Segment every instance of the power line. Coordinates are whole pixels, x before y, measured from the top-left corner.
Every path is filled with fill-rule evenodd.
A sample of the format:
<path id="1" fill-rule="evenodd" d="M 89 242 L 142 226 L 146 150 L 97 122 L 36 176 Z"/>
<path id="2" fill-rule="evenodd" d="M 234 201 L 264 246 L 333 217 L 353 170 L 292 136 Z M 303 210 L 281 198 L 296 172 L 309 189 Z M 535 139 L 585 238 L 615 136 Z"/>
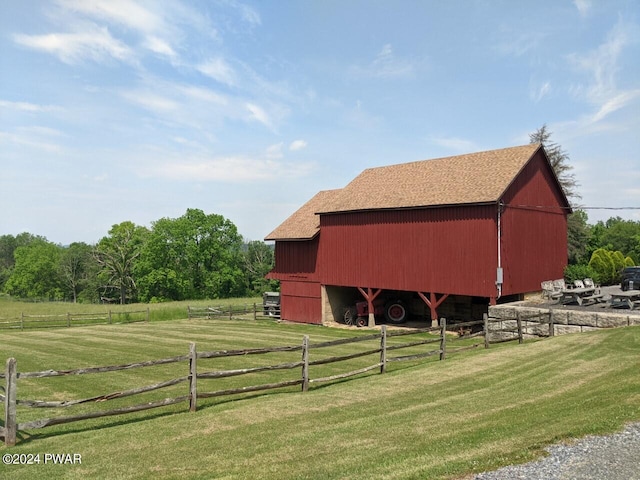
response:
<path id="1" fill-rule="evenodd" d="M 624 210 L 640 210 L 640 206 L 634 207 L 631 206 L 621 207 L 589 206 L 573 206 L 567 207 L 555 205 L 551 206 L 539 205 L 524 205 L 504 204 L 505 207 L 515 208 L 530 209 L 545 209 L 568 210 Z"/>

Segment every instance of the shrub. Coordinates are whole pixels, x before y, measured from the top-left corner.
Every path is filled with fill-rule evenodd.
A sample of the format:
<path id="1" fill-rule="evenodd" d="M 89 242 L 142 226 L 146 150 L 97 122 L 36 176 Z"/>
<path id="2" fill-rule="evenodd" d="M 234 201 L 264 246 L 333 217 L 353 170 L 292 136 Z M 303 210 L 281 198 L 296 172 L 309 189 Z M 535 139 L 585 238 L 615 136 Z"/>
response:
<path id="1" fill-rule="evenodd" d="M 601 283 L 602 280 L 599 277 L 598 273 L 592 269 L 589 265 L 583 264 L 577 264 L 575 265 L 569 265 L 565 268 L 564 273 L 564 277 L 567 283 L 572 283 L 576 280 L 582 280 L 586 278 L 591 278 L 597 283 Z"/>

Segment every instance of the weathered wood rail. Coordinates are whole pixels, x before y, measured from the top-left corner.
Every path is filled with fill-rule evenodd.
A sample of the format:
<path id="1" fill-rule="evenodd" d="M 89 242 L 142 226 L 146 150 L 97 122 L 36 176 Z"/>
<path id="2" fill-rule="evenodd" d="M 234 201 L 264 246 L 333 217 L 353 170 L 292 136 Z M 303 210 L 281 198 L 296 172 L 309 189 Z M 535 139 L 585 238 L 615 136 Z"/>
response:
<path id="1" fill-rule="evenodd" d="M 483 320 L 452 324 L 448 330 L 459 332 L 458 336 L 447 336 L 448 327 L 445 319 L 440 319 L 440 327 L 389 330 L 383 325 L 378 333 L 311 344 L 308 336 L 304 336 L 301 344 L 247 349 L 198 352 L 195 343 L 190 344 L 189 354 L 166 358 L 118 365 L 93 367 L 65 370 L 48 370 L 33 372 L 18 372 L 16 359 L 9 358 L 6 363 L 5 373 L 0 375 L 5 381 L 5 386 L 0 396 L 0 402 L 4 404 L 4 426 L 0 428 L 0 434 L 6 445 L 15 445 L 17 432 L 91 419 L 133 413 L 188 402 L 190 411 L 197 411 L 197 399 L 203 399 L 296 386 L 301 386 L 302 391 L 307 391 L 311 384 L 330 382 L 360 375 L 375 370 L 385 374 L 388 363 L 414 361 L 438 355 L 440 360 L 445 360 L 447 355 L 478 347 L 480 343 L 451 348 L 448 344 L 460 339 L 484 336 L 484 348 L 489 348 L 490 343 L 518 340 L 521 344 L 524 338 L 523 319 L 520 315 L 513 320 L 515 328 L 510 324 L 504 326 L 505 320 L 490 321 L 486 315 Z M 84 398 L 56 401 L 18 398 L 18 383 L 20 379 L 96 374 L 165 365 L 186 362 L 185 375 L 155 383 Z M 175 386 L 184 383 L 189 385 L 183 395 L 128 406 L 73 415 L 39 419 L 19 423 L 17 417 L 17 407 L 32 408 L 67 408 L 79 405 L 112 401 Z M 242 356 L 260 355 L 285 352 L 299 352 L 300 360 L 296 361 L 225 370 L 198 371 L 198 367 L 208 359 Z M 276 382 L 213 390 L 203 389 L 203 383 L 226 378 L 279 370 L 291 370 L 300 369 L 300 374 L 294 378 Z M 377 361 L 370 365 L 344 372 L 312 378 L 310 374 L 311 368 L 373 355 L 378 356 Z M 377 342 L 376 346 L 362 351 L 323 358 L 312 359 L 310 354 L 323 349 L 362 342 Z M 430 345 L 437 347 L 416 353 L 390 357 L 391 352 L 409 348 L 415 348 Z M 490 334 L 497 331 L 508 332 L 513 337 L 490 341 Z M 405 336 L 420 336 L 404 343 L 389 344 L 388 339 Z M 544 319 L 552 331 L 553 320 Z M 481 331 L 471 333 L 472 328 L 481 326 Z M 499 329 L 491 326 L 500 322 Z"/>
<path id="2" fill-rule="evenodd" d="M 32 328 L 42 328 L 65 327 L 80 326 L 121 323 L 149 322 L 150 310 L 148 308 L 144 310 L 118 311 L 109 310 L 103 313 L 70 313 L 58 314 L 36 315 L 21 313 L 20 317 L 0 320 L 0 329 L 17 329 L 22 330 Z"/>
<path id="3" fill-rule="evenodd" d="M 271 319 L 280 317 L 280 308 L 274 306 L 266 305 L 259 303 L 254 303 L 235 306 L 231 305 L 225 306 L 211 306 L 203 307 L 187 306 L 187 315 L 189 319 L 198 318 L 212 319 L 221 317 L 231 319 L 241 317 L 246 317 L 246 315 L 252 314 L 254 320 L 261 318 L 269 318 Z"/>

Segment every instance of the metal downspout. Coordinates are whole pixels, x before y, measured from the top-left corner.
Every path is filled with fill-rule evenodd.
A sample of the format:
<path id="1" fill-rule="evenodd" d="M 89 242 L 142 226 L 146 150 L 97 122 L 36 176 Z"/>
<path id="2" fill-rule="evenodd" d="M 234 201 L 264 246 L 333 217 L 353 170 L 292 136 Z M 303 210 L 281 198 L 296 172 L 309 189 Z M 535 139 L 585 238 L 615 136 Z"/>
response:
<path id="1" fill-rule="evenodd" d="M 504 205 L 501 199 L 498 203 L 497 216 L 497 256 L 498 262 L 496 276 L 497 296 L 496 300 L 500 299 L 502 294 L 503 274 L 501 252 L 501 212 Z"/>

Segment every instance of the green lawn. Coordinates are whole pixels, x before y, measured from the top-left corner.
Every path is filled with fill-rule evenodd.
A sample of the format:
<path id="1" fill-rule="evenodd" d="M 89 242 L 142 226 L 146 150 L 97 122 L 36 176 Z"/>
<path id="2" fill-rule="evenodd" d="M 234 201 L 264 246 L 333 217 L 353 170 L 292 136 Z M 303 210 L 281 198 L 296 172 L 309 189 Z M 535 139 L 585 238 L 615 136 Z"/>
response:
<path id="1" fill-rule="evenodd" d="M 92 420 L 27 432 L 15 448 L 0 447 L 0 453 L 65 453 L 82 455 L 81 465 L 54 465 L 0 466 L 0 478 L 138 478 L 367 479 L 371 478 L 404 479 L 452 478 L 538 457 L 545 445 L 573 437 L 617 431 L 626 421 L 640 421 L 640 326 L 557 337 L 522 345 L 508 344 L 451 355 L 442 363 L 433 357 L 422 363 L 391 363 L 385 376 L 374 373 L 332 384 L 314 385 L 304 394 L 297 387 L 257 394 L 201 400 L 197 413 L 188 413 L 186 404 L 117 417 Z M 0 362 L 10 356 L 17 358 L 19 372 L 127 363 L 186 354 L 190 340 L 202 351 L 299 344 L 306 333 L 313 343 L 370 332 L 276 323 L 268 321 L 185 320 L 155 323 L 0 332 Z M 18 380 L 18 398 L 61 400 L 111 392 L 186 375 L 186 363 L 103 374 Z M 298 360 L 298 352 L 267 357 L 248 356 L 198 361 L 198 372 Z M 296 377 L 299 371 L 284 371 L 218 380 L 199 380 L 199 391 Z M 57 411 L 19 408 L 18 421 L 113 407 L 102 403 Z M 374 363 L 373 356 L 311 369 L 312 378 Z M 186 393 L 187 383 L 170 389 L 117 401 L 114 406 L 127 405 Z M 336 346 L 327 352 L 311 351 L 312 358 L 374 348 L 374 343 Z M 437 349 L 437 344 L 412 349 Z"/>

